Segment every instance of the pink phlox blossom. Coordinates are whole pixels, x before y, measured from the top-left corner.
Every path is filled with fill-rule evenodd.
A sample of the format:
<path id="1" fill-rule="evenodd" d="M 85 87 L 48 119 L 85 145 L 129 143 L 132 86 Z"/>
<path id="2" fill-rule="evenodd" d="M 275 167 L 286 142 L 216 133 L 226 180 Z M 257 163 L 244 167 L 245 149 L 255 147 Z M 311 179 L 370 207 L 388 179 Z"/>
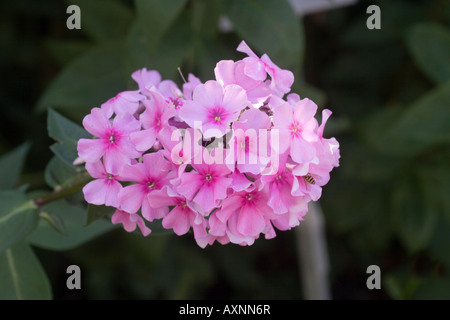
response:
<path id="1" fill-rule="evenodd" d="M 119 167 L 124 163 L 130 163 L 130 160 L 138 157 L 142 154 L 137 150 L 130 139 L 130 135 L 139 131 L 140 127 L 140 123 L 130 113 L 123 113 L 116 115 L 113 119 L 109 119 L 103 110 L 99 108 L 93 108 L 90 114 L 83 119 L 83 125 L 86 130 L 99 139 L 79 139 L 77 147 L 79 156 L 86 162 L 95 162 L 103 158 L 104 163 L 111 167 Z"/>
<path id="2" fill-rule="evenodd" d="M 149 100 L 144 100 L 143 103 L 145 107 L 145 111 L 140 115 L 139 119 L 142 125 L 143 129 L 130 135 L 131 139 L 136 146 L 137 150 L 144 152 L 150 149 L 156 141 L 159 133 L 163 128 L 169 127 L 169 119 L 173 117 L 176 113 L 174 109 L 171 109 L 165 99 L 158 93 L 154 91 L 151 91 L 151 95 Z"/>
<path id="3" fill-rule="evenodd" d="M 113 113 L 117 114 L 126 113 L 135 114 L 138 110 L 141 101 L 145 99 L 145 96 L 141 95 L 138 91 L 124 91 L 119 93 L 114 97 L 110 99 L 101 105 L 101 108 L 105 113 L 108 118 L 112 117 Z"/>
<path id="4" fill-rule="evenodd" d="M 252 51 L 245 41 L 242 41 L 237 48 L 237 51 L 245 53 L 249 56 L 243 59 L 244 63 L 245 63 L 244 72 L 247 76 L 255 80 L 264 81 L 268 74 L 271 78 L 270 84 L 270 88 L 274 94 L 281 97 L 285 94 L 289 92 L 294 81 L 294 76 L 291 71 L 279 68 L 276 64 L 274 64 L 267 54 L 263 54 L 260 58 Z"/>
<path id="5" fill-rule="evenodd" d="M 260 174 L 270 161 L 268 142 L 268 133 L 271 126 L 271 122 L 269 116 L 258 109 L 251 108 L 243 112 L 240 117 L 239 121 L 235 121 L 232 125 L 232 135 L 229 148 L 227 148 L 227 157 L 226 162 L 231 171 L 236 167 L 240 172 L 245 173 Z"/>
<path id="6" fill-rule="evenodd" d="M 272 92 L 267 84 L 262 80 L 257 80 L 245 74 L 245 62 L 241 60 L 236 62 L 229 60 L 223 60 L 218 62 L 214 70 L 216 79 L 223 87 L 230 84 L 236 84 L 242 87 L 246 92 L 248 99 L 255 107 L 259 107 L 264 102 L 271 96 Z"/>
<path id="7" fill-rule="evenodd" d="M 166 159 L 161 151 L 145 154 L 142 158 L 142 162 L 125 166 L 122 171 L 122 177 L 123 181 L 131 181 L 137 183 L 126 186 L 120 191 L 118 196 L 119 204 L 119 208 L 129 213 L 136 213 L 140 208 L 143 217 L 150 222 L 156 219 L 163 218 L 168 212 L 169 208 L 160 208 L 156 209 L 152 208 L 149 202 L 148 195 L 155 190 L 159 190 L 166 186 L 170 186 L 170 180 L 176 177 L 176 173 L 173 169 L 173 164 Z"/>
<path id="8" fill-rule="evenodd" d="M 204 215 L 209 214 L 213 209 L 218 207 L 221 201 L 227 197 L 227 190 L 233 180 L 229 176 L 231 172 L 224 163 L 215 163 L 214 159 L 220 151 L 219 149 L 214 149 L 210 154 L 207 149 L 203 149 L 203 158 L 200 163 L 194 160 L 192 164 L 193 171 L 183 173 L 180 178 L 180 183 L 177 187 L 177 192 L 193 203 L 199 205 Z"/>
<path id="9" fill-rule="evenodd" d="M 290 155 L 293 160 L 298 163 L 306 163 L 312 161 L 315 157 L 315 149 L 312 143 L 318 140 L 317 129 L 317 121 L 314 117 L 317 109 L 317 105 L 309 99 L 305 98 L 296 103 L 296 104 L 294 109 L 288 102 L 275 108 L 273 112 L 273 117 L 274 129 L 277 129 L 279 133 L 279 145 L 280 153 L 283 153 L 290 148 Z"/>
<path id="10" fill-rule="evenodd" d="M 200 128 L 205 138 L 208 139 L 214 137 L 218 138 L 224 135 L 231 122 L 237 120 L 241 110 L 245 108 L 249 103 L 244 89 L 237 85 L 232 84 L 228 85 L 223 88 L 217 81 L 210 80 L 205 83 L 196 86 L 193 93 L 193 100 L 186 100 L 184 106 L 179 111 L 178 116 L 192 128 Z"/>
<path id="11" fill-rule="evenodd" d="M 120 176 L 121 168 L 113 167 L 105 168 L 105 166 L 99 159 L 98 161 L 86 163 L 85 167 L 90 176 L 95 179 L 84 186 L 82 190 L 85 198 L 88 203 L 116 207 L 118 206 L 118 192 L 122 189 L 122 185 L 118 182 L 121 178 Z"/>
<path id="12" fill-rule="evenodd" d="M 131 232 L 135 231 L 136 227 L 138 227 L 144 237 L 148 236 L 151 232 L 151 229 L 146 226 L 144 220 L 138 214 L 134 213 L 128 213 L 124 211 L 117 209 L 114 213 L 111 218 L 111 222 L 114 224 L 122 224 L 124 228 L 127 232 Z"/>

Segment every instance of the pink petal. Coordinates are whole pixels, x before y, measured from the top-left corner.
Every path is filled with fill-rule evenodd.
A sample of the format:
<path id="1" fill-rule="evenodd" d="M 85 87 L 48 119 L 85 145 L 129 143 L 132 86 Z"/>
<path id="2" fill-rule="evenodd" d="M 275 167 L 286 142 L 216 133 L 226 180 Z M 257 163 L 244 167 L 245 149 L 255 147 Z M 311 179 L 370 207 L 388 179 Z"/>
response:
<path id="1" fill-rule="evenodd" d="M 259 58 L 248 57 L 243 59 L 245 63 L 244 71 L 247 76 L 255 80 L 259 81 L 263 81 L 266 79 L 267 75 L 265 65 Z"/>
<path id="2" fill-rule="evenodd" d="M 91 113 L 85 116 L 82 122 L 84 127 L 88 132 L 97 137 L 103 137 L 108 134 L 111 127 L 110 123 L 104 111 L 99 108 L 92 108 Z"/>
<path id="3" fill-rule="evenodd" d="M 277 106 L 273 111 L 273 122 L 275 127 L 278 128 L 289 128 L 291 124 L 292 124 L 294 119 L 291 105 L 288 103 L 284 103 L 284 104 Z"/>
<path id="4" fill-rule="evenodd" d="M 85 200 L 89 203 L 97 205 L 101 205 L 105 204 L 105 200 L 108 190 L 108 186 L 104 179 L 97 179 L 90 182 L 86 185 L 84 186 L 82 190 L 84 195 Z"/>
<path id="5" fill-rule="evenodd" d="M 135 213 L 141 208 L 143 200 L 147 193 L 144 190 L 145 186 L 139 184 L 130 185 L 125 187 L 119 192 L 118 197 L 120 208 L 124 211 L 131 213 Z"/>
<path id="6" fill-rule="evenodd" d="M 150 149 L 154 144 L 156 140 L 157 132 L 153 129 L 148 129 L 140 131 L 134 132 L 130 134 L 130 138 L 136 147 L 138 151 L 144 152 Z"/>
<path id="7" fill-rule="evenodd" d="M 79 139 L 77 147 L 78 155 L 86 162 L 94 162 L 99 161 L 102 156 L 108 148 L 108 144 L 102 139 Z"/>
<path id="8" fill-rule="evenodd" d="M 121 189 L 122 189 L 122 185 L 118 182 L 114 180 L 110 180 L 112 181 L 108 181 L 106 194 L 105 197 L 105 204 L 106 206 L 119 207 L 118 195 Z"/>
<path id="9" fill-rule="evenodd" d="M 117 224 L 121 223 L 126 231 L 129 232 L 133 232 L 136 228 L 136 223 L 130 219 L 130 214 L 121 210 L 116 210 L 113 215 L 112 214 L 111 220 L 113 224 Z"/>
<path id="10" fill-rule="evenodd" d="M 214 187 L 207 184 L 204 184 L 193 199 L 194 202 L 198 204 L 205 213 L 208 213 L 217 206 L 216 204 L 216 200 L 214 197 Z"/>
<path id="11" fill-rule="evenodd" d="M 313 118 L 316 112 L 318 107 L 317 106 L 314 102 L 307 98 L 305 98 L 296 103 L 294 111 L 294 119 L 298 121 L 299 123 L 304 124 Z"/>
<path id="12" fill-rule="evenodd" d="M 90 176 L 97 179 L 100 178 L 105 178 L 107 174 L 103 165 L 101 161 L 97 161 L 95 162 L 90 162 L 86 163 L 85 167 Z"/>
<path id="13" fill-rule="evenodd" d="M 265 226 L 265 220 L 253 205 L 245 205 L 240 211 L 238 217 L 237 225 L 237 229 L 241 234 L 249 236 L 256 236 L 264 230 Z"/>
<path id="14" fill-rule="evenodd" d="M 182 235 L 187 233 L 191 227 L 189 219 L 188 213 L 184 210 L 177 206 L 168 213 L 162 220 L 162 224 L 165 229 L 173 229 L 174 233 L 178 235 Z"/>
<path id="15" fill-rule="evenodd" d="M 290 153 L 291 157 L 295 162 L 300 163 L 305 163 L 311 161 L 315 156 L 315 149 L 313 145 L 302 138 L 300 137 L 294 137 L 292 140 L 291 145 L 291 149 Z"/>
<path id="16" fill-rule="evenodd" d="M 212 108 L 216 106 L 220 106 L 222 104 L 223 96 L 223 89 L 219 82 L 212 80 L 208 80 L 204 84 L 198 85 L 195 89 L 193 93 L 193 100 L 203 106 L 203 107 Z"/>
<path id="17" fill-rule="evenodd" d="M 223 86 L 235 83 L 234 71 L 235 69 L 235 62 L 232 60 L 220 60 L 216 65 L 215 69 L 214 69 L 216 80 Z"/>
<path id="18" fill-rule="evenodd" d="M 158 190 L 152 191 L 154 192 L 149 193 L 148 198 L 149 205 L 153 208 L 158 208 L 172 206 L 176 204 L 177 203 L 177 199 L 168 195 L 168 194 L 165 187 L 164 189 Z"/>
<path id="19" fill-rule="evenodd" d="M 248 101 L 246 93 L 244 89 L 238 85 L 232 84 L 225 86 L 223 93 L 223 98 L 222 107 L 226 109 L 230 114 L 236 114 L 236 116 L 233 116 L 229 119 L 232 121 L 236 120 L 238 116 L 240 111 L 244 109 L 248 105 Z"/>

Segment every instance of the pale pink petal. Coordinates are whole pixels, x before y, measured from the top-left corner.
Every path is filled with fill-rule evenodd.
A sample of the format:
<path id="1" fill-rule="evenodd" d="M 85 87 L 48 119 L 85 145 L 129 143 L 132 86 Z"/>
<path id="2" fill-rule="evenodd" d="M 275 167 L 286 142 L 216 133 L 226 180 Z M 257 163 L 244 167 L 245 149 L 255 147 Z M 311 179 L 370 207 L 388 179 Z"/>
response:
<path id="1" fill-rule="evenodd" d="M 304 124 L 313 118 L 316 112 L 318 107 L 317 106 L 314 102 L 307 98 L 305 98 L 296 103 L 294 111 L 294 119 L 298 121 L 299 123 Z"/>
<path id="2" fill-rule="evenodd" d="M 86 162 L 95 162 L 99 161 L 102 156 L 108 148 L 108 144 L 102 139 L 80 139 L 78 142 L 77 149 L 79 157 L 83 159 Z"/>
<path id="3" fill-rule="evenodd" d="M 276 107 L 273 111 L 273 122 L 275 127 L 278 128 L 289 128 L 293 122 L 294 119 L 291 105 L 289 103 L 285 103 L 282 105 L 280 105 Z"/>
<path id="4" fill-rule="evenodd" d="M 144 152 L 150 149 L 154 144 L 156 140 L 157 132 L 152 128 L 131 133 L 130 138 L 133 143 L 138 151 Z"/>
<path id="5" fill-rule="evenodd" d="M 242 234 L 248 236 L 256 236 L 261 233 L 264 229 L 265 225 L 265 220 L 253 205 L 245 205 L 240 211 L 238 217 L 237 226 L 237 230 Z"/>
<path id="6" fill-rule="evenodd" d="M 139 184 L 130 185 L 125 187 L 121 189 L 118 195 L 119 204 L 121 209 L 129 213 L 135 213 L 141 208 L 143 200 L 147 193 L 144 190 L 145 186 Z"/>
<path id="7" fill-rule="evenodd" d="M 88 183 L 88 184 L 84 186 L 82 190 L 84 195 L 85 200 L 89 203 L 97 205 L 101 205 L 105 204 L 105 201 L 106 195 L 108 191 L 108 187 L 107 183 L 105 179 L 97 179 Z"/>
<path id="8" fill-rule="evenodd" d="M 294 137 L 292 140 L 291 145 L 291 149 L 290 154 L 292 159 L 297 163 L 305 163 L 311 161 L 315 156 L 315 149 L 313 145 L 302 138 L 300 137 Z"/>
<path id="9" fill-rule="evenodd" d="M 214 197 L 214 188 L 208 184 L 204 184 L 197 193 L 193 199 L 193 201 L 199 205 L 205 213 L 208 213 L 217 206 L 216 204 L 216 200 Z"/>
<path id="10" fill-rule="evenodd" d="M 128 113 L 121 113 L 117 115 L 116 116 L 113 121 L 113 125 L 114 129 L 121 133 L 121 135 L 126 135 L 132 132 L 134 132 L 140 130 L 141 126 L 140 122 L 130 114 Z"/>
<path id="11" fill-rule="evenodd" d="M 163 219 L 162 224 L 165 229 L 173 229 L 174 233 L 180 236 L 187 233 L 191 227 L 187 211 L 184 210 L 177 206 L 168 213 Z"/>
<path id="12" fill-rule="evenodd" d="M 223 86 L 235 83 L 234 71 L 235 69 L 235 62 L 232 60 L 220 60 L 216 65 L 215 69 L 214 69 L 216 80 Z"/>
<path id="13" fill-rule="evenodd" d="M 244 71 L 245 75 L 246 75 L 251 78 L 258 81 L 263 81 L 266 79 L 267 75 L 265 65 L 259 58 L 247 57 L 249 58 L 244 58 L 243 60 L 245 64 Z"/>
<path id="14" fill-rule="evenodd" d="M 204 177 L 203 177 L 198 174 L 194 172 L 189 172 L 182 174 L 180 179 L 181 181 L 180 185 L 177 187 L 177 191 L 188 199 L 188 200 L 192 200 L 192 199 L 197 191 L 205 182 L 205 181 Z"/>
<path id="15" fill-rule="evenodd" d="M 95 179 L 101 178 L 105 178 L 107 174 L 103 165 L 101 161 L 97 161 L 95 162 L 90 162 L 86 163 L 85 167 L 87 171 L 92 178 L 97 178 Z"/>
<path id="16" fill-rule="evenodd" d="M 236 116 L 230 118 L 231 121 L 236 120 L 238 116 L 240 111 L 244 109 L 248 105 L 248 101 L 246 93 L 244 89 L 238 85 L 231 84 L 224 87 L 223 93 L 223 100 L 222 105 L 228 112 L 232 114 L 236 114 Z"/>
<path id="17" fill-rule="evenodd" d="M 250 48 L 245 41 L 241 41 L 236 50 L 240 52 L 246 53 L 249 57 L 258 58 L 258 57 Z"/>
<path id="18" fill-rule="evenodd" d="M 136 228 L 136 222 L 130 220 L 130 214 L 121 210 L 116 210 L 113 215 L 112 214 L 111 220 L 113 224 L 117 224 L 121 223 L 126 231 L 129 232 L 133 232 Z"/>
<path id="19" fill-rule="evenodd" d="M 204 84 L 198 85 L 195 89 L 193 93 L 193 100 L 203 106 L 208 108 L 212 108 L 216 106 L 220 106 L 222 104 L 223 96 L 223 89 L 219 82 L 212 80 L 208 80 Z"/>
<path id="20" fill-rule="evenodd" d="M 90 114 L 86 115 L 83 120 L 82 123 L 84 127 L 88 132 L 97 137 L 105 137 L 108 133 L 111 127 L 111 125 L 104 111 L 99 108 L 93 108 Z"/>
<path id="21" fill-rule="evenodd" d="M 177 203 L 177 199 L 168 195 L 166 188 L 162 189 L 153 191 L 147 196 L 149 204 L 152 208 L 158 208 L 172 206 L 176 204 Z"/>
<path id="22" fill-rule="evenodd" d="M 115 180 L 109 180 L 107 184 L 107 188 L 105 196 L 105 203 L 104 203 L 106 206 L 119 207 L 118 195 L 121 189 L 122 189 L 122 185 L 118 182 Z"/>
<path id="23" fill-rule="evenodd" d="M 184 104 L 182 108 L 180 109 L 178 114 L 180 118 L 188 124 L 192 128 L 198 128 L 199 124 L 201 126 L 207 122 L 208 120 L 207 116 L 207 112 L 204 106 L 195 101 L 191 101 L 187 100 Z"/>

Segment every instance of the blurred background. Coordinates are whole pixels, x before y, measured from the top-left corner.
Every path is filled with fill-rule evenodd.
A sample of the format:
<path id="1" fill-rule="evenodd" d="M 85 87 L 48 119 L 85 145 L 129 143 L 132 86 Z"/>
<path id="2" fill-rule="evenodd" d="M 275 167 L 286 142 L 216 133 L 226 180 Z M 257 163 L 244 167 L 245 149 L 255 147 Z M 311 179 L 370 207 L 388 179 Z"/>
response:
<path id="1" fill-rule="evenodd" d="M 27 153 L 18 185 L 26 185 L 31 192 L 50 189 L 46 168 L 53 155 L 49 147 L 54 143 L 47 133 L 48 107 L 79 124 L 88 111 L 124 90 L 135 88 L 130 76 L 133 71 L 144 67 L 160 71 L 163 77 L 183 84 L 177 70 L 197 75 L 203 82 L 214 77 L 213 69 L 218 60 L 244 58 L 235 49 L 243 39 L 260 55 L 266 52 L 279 67 L 292 70 L 296 77 L 293 91 L 334 112 L 325 131 L 325 137 L 336 137 L 340 143 L 341 166 L 334 170 L 319 202 L 324 214 L 329 258 L 329 281 L 332 299 L 450 299 L 450 0 L 307 1 L 253 0 L 150 0 L 44 1 L 22 0 L 0 3 L 0 102 L 0 160 L 15 152 Z M 252 247 L 216 244 L 205 249 L 198 248 L 191 234 L 183 236 L 153 234 L 146 238 L 111 227 L 107 221 L 96 231 L 82 229 L 84 211 L 76 207 L 70 212 L 59 212 L 57 203 L 49 211 L 74 224 L 70 236 L 53 236 L 42 223 L 29 239 L 50 283 L 54 299 L 304 299 L 296 231 L 281 232 L 272 240 L 258 239 Z M 82 273 L 82 290 L 66 289 L 66 267 L 72 264 L 80 266 Z M 381 270 L 381 290 L 369 290 L 366 286 L 368 265 L 378 265 Z M 77 4 L 81 10 L 81 29 L 68 30 L 66 7 Z M 370 15 L 365 11 L 374 3 L 381 10 L 381 29 L 368 30 L 366 23 Z"/>

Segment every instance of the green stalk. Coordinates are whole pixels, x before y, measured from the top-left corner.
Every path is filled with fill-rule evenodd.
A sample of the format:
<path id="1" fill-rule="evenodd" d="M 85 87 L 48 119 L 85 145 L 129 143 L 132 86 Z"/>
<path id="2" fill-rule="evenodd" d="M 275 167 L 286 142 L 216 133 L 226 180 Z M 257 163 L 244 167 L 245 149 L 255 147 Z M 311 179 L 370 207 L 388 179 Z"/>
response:
<path id="1" fill-rule="evenodd" d="M 86 173 L 83 173 L 78 177 L 77 181 L 69 185 L 56 190 L 46 195 L 33 199 L 34 203 L 40 208 L 45 205 L 54 201 L 65 198 L 69 196 L 77 193 L 81 191 L 84 186 L 93 179 Z"/>

